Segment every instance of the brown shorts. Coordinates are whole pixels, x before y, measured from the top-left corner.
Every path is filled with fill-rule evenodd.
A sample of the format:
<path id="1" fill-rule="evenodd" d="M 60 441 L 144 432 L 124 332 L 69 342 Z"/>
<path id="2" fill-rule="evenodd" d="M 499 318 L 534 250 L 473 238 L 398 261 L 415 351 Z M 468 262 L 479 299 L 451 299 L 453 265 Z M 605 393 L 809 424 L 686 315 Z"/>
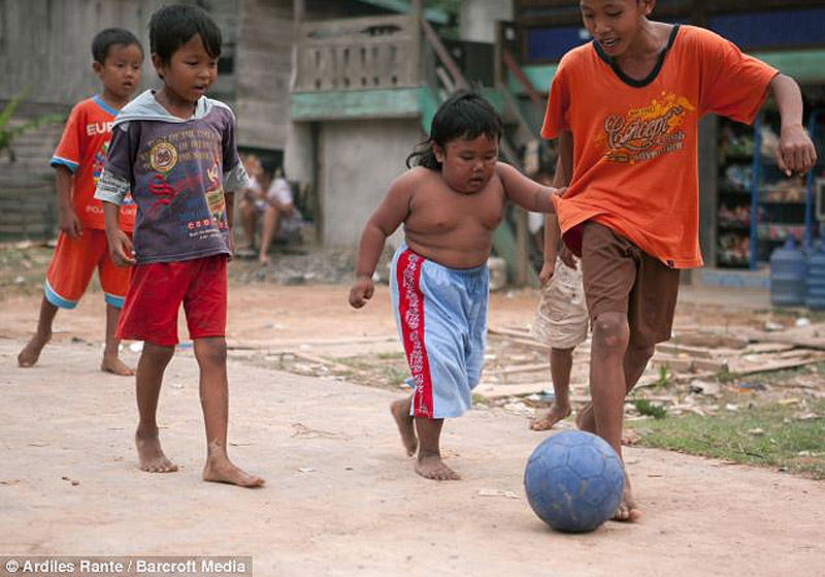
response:
<path id="1" fill-rule="evenodd" d="M 583 224 L 582 258 L 583 280 L 586 299 L 591 322 L 596 320 L 601 314 L 611 312 L 627 314 L 630 333 L 630 344 L 639 347 L 646 347 L 670 339 L 679 283 L 679 270 L 667 267 L 659 260 L 644 252 L 626 238 L 620 236 L 604 225 L 589 221 Z"/>

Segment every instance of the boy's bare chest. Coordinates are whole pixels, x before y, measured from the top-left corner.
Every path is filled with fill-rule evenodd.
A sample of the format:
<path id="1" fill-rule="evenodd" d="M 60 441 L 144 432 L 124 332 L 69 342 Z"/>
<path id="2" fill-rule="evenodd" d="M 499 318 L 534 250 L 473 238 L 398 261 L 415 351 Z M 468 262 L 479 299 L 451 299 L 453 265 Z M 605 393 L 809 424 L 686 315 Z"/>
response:
<path id="1" fill-rule="evenodd" d="M 462 194 L 450 191 L 430 191 L 417 193 L 411 204 L 411 213 L 407 220 L 407 227 L 429 232 L 450 232 L 466 228 L 476 230 L 482 228 L 493 230 L 500 223 L 503 213 L 504 205 L 502 194 L 490 187 L 475 194 Z"/>

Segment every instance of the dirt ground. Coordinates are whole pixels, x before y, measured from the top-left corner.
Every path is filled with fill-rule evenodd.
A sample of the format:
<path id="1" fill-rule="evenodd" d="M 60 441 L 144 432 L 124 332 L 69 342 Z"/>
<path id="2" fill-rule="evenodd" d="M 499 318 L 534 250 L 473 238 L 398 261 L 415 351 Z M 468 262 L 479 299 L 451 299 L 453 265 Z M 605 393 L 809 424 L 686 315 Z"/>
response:
<path id="1" fill-rule="evenodd" d="M 197 370 L 190 350 L 183 346 L 169 367 L 159 411 L 167 453 L 183 467 L 176 475 L 148 475 L 137 470 L 131 437 L 136 420 L 132 380 L 97 372 L 101 348 L 103 304 L 99 293 L 88 294 L 75 311 L 58 314 L 54 340 L 34 369 L 18 369 L 15 356 L 34 326 L 40 294 L 7 294 L 0 302 L 0 417 L 0 555 L 253 555 L 255 575 L 533 575 L 590 576 L 825 575 L 825 485 L 821 482 L 657 450 L 626 448 L 626 461 L 646 516 L 634 525 L 610 522 L 592 534 L 572 536 L 551 532 L 529 511 L 521 479 L 527 457 L 545 433 L 529 432 L 525 416 L 501 407 L 481 407 L 446 425 L 443 443 L 449 464 L 463 474 L 463 482 L 435 483 L 416 476 L 397 439 L 386 405 L 401 393 L 388 388 L 366 387 L 341 375 L 301 376 L 249 363 L 250 350 L 291 351 L 311 360 L 315 356 L 342 358 L 368 351 L 391 355 L 399 353 L 387 290 L 382 286 L 366 309 L 354 312 L 346 304 L 346 286 L 235 284 L 230 289 L 231 452 L 238 463 L 268 479 L 265 489 L 248 491 L 199 481 L 204 445 L 197 391 Z M 768 307 L 765 293 L 700 295 L 689 289 L 683 292 L 679 320 L 682 325 L 736 318 L 739 325 L 758 321 L 757 311 Z M 523 326 L 531 321 L 536 295 L 529 290 L 493 295 L 490 319 L 491 326 Z M 138 353 L 127 349 L 123 356 L 133 364 Z"/>

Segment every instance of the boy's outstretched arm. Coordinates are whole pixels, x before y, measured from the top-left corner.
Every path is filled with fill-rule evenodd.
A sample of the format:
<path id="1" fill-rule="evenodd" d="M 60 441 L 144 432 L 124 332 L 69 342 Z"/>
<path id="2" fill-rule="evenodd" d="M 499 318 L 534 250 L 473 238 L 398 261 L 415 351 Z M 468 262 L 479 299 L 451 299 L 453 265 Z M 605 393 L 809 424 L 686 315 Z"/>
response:
<path id="1" fill-rule="evenodd" d="M 496 165 L 496 173 L 501 181 L 508 198 L 526 210 L 534 212 L 555 213 L 555 208 L 551 197 L 558 193 L 557 189 L 545 186 L 525 176 L 511 166 L 499 161 Z"/>
<path id="2" fill-rule="evenodd" d="M 777 165 L 788 176 L 795 172 L 801 174 L 805 173 L 815 165 L 817 156 L 815 147 L 802 126 L 803 104 L 800 88 L 793 79 L 779 72 L 771 81 L 769 86 L 774 95 L 781 118 L 780 142 L 776 154 Z"/>
<path id="3" fill-rule="evenodd" d="M 56 173 L 56 183 L 58 214 L 58 227 L 60 231 L 72 238 L 76 238 L 82 233 L 82 226 L 72 204 L 72 183 L 73 175 L 69 169 L 63 165 L 59 165 L 55 167 Z"/>
<path id="4" fill-rule="evenodd" d="M 412 186 L 416 179 L 411 173 L 407 173 L 392 184 L 387 195 L 378 208 L 371 216 L 362 231 L 356 265 L 356 278 L 350 290 L 349 301 L 350 305 L 355 308 L 362 308 L 373 295 L 374 287 L 372 277 L 388 236 L 392 234 L 405 219 L 409 211 Z"/>
<path id="5" fill-rule="evenodd" d="M 120 229 L 118 220 L 119 214 L 119 205 L 103 200 L 101 203 L 103 207 L 104 217 L 104 224 L 111 258 L 115 265 L 121 267 L 130 266 L 136 263 L 133 254 L 133 250 L 132 243 L 127 234 Z"/>

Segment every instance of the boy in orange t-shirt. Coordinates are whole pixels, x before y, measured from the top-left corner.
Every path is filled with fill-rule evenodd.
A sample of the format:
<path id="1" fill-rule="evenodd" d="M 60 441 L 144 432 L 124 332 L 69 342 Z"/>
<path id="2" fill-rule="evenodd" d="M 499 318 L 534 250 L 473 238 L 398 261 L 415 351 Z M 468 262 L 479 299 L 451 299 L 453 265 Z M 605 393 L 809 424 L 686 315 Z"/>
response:
<path id="1" fill-rule="evenodd" d="M 31 367 L 36 363 L 43 348 L 51 338 L 53 321 L 59 308 L 70 309 L 75 307 L 85 291 L 93 272 L 97 269 L 107 308 L 106 341 L 101 370 L 127 376 L 135 373 L 118 358 L 119 340 L 114 336 L 117 322 L 129 284 L 130 269 L 114 266 L 109 254 L 101 202 L 93 197 L 111 137 L 112 123 L 120 108 L 127 103 L 139 85 L 144 54 L 139 41 L 131 32 L 118 28 L 109 28 L 98 33 L 92 43 L 93 69 L 103 84 L 103 93 L 80 102 L 72 109 L 59 144 L 50 162 L 56 171 L 59 235 L 53 258 L 47 273 L 36 332 L 18 356 L 20 367 Z M 120 225 L 125 234 L 131 234 L 135 215 L 134 202 L 122 207 Z"/>
<path id="2" fill-rule="evenodd" d="M 698 242 L 697 122 L 708 111 L 751 123 L 770 89 L 783 121 L 776 162 L 788 174 L 808 171 L 815 163 L 816 151 L 802 127 L 802 98 L 797 84 L 771 67 L 740 52 L 732 43 L 705 29 L 648 21 L 656 0 L 580 0 L 583 22 L 594 41 L 569 51 L 560 62 L 551 87 L 542 133 L 545 138 L 559 138 L 560 172 L 568 178 L 554 186 L 569 186 L 563 198 L 556 198 L 559 226 L 565 242 L 581 260 L 586 300 L 592 325 L 591 384 L 592 404 L 579 414 L 578 427 L 602 436 L 621 455 L 624 398 L 645 369 L 657 343 L 669 339 L 679 284 L 679 269 L 702 266 Z M 640 516 L 628 480 L 623 501 L 613 518 L 630 521 Z"/>

